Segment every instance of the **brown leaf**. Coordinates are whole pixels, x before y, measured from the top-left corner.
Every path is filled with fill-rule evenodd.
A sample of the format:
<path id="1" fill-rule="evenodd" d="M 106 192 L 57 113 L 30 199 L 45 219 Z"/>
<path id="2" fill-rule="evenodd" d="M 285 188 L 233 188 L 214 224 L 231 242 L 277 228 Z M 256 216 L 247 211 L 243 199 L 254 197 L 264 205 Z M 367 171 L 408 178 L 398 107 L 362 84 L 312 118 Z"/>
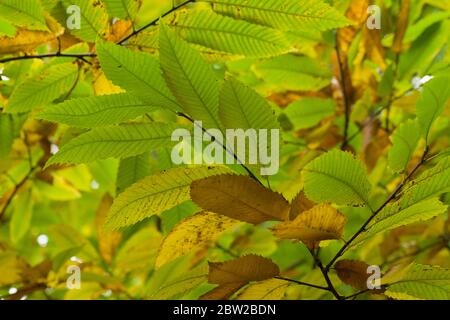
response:
<path id="1" fill-rule="evenodd" d="M 340 280 L 345 283 L 359 290 L 368 290 L 367 284 L 367 280 L 370 275 L 367 272 L 369 265 L 363 261 L 351 260 L 339 260 L 335 265 L 335 269 Z"/>
<path id="2" fill-rule="evenodd" d="M 294 220 L 299 214 L 312 208 L 316 205 L 316 204 L 307 198 L 303 191 L 301 191 L 294 199 L 291 204 L 291 206 L 290 210 L 289 217 L 290 220 Z"/>
<path id="3" fill-rule="evenodd" d="M 210 262 L 209 265 L 209 274 L 208 279 L 209 283 L 220 284 L 241 282 L 260 281 L 272 278 L 278 275 L 280 271 L 277 265 L 269 259 L 256 255 L 247 255 L 236 259 L 218 263 Z"/>
<path id="4" fill-rule="evenodd" d="M 209 268 L 208 283 L 218 284 L 220 285 L 200 298 L 209 300 L 218 299 L 228 299 L 232 294 L 251 281 L 261 281 L 269 279 L 279 275 L 280 271 L 277 265 L 273 263 L 270 259 L 255 255 L 248 255 L 236 259 L 217 263 L 209 262 Z"/>
<path id="5" fill-rule="evenodd" d="M 191 185 L 190 195 L 192 200 L 202 208 L 206 210 L 218 213 L 238 220 L 256 224 L 261 223 L 265 221 L 278 220 L 282 221 L 287 219 L 289 212 L 289 205 L 286 199 L 281 195 L 266 188 L 247 176 L 225 174 L 194 181 Z"/>
<path id="6" fill-rule="evenodd" d="M 323 240 L 340 239 L 342 235 L 346 220 L 345 216 L 329 205 L 325 204 L 320 204 L 307 211 L 301 213 L 292 221 L 283 222 L 275 226 L 272 230 L 275 236 L 282 239 L 293 239 L 305 241 L 309 247 L 313 247 L 318 244 L 316 242 Z"/>

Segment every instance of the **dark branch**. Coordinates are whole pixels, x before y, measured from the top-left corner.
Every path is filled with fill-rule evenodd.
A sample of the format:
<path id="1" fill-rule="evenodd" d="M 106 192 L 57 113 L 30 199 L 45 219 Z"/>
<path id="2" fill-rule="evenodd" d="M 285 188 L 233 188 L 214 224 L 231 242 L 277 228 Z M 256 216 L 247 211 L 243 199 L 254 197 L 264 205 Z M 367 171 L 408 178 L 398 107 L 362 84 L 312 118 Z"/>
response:
<path id="1" fill-rule="evenodd" d="M 332 293 L 337 300 L 342 300 L 343 298 L 337 291 L 334 287 L 328 274 L 329 270 L 324 267 L 320 259 L 317 254 L 315 254 L 313 250 L 309 250 L 314 259 L 316 265 L 320 270 L 323 275 L 328 287 L 327 289 Z"/>
<path id="2" fill-rule="evenodd" d="M 280 276 L 276 276 L 275 279 L 283 280 L 289 282 L 295 283 L 296 284 L 310 287 L 318 289 L 323 290 L 329 291 L 329 289 L 330 288 L 317 285 L 304 282 L 295 280 L 293 279 L 285 278 Z"/>
<path id="3" fill-rule="evenodd" d="M 88 53 L 72 54 L 56 52 L 54 53 L 41 54 L 33 55 L 28 55 L 12 57 L 7 58 L 3 59 L 0 59 L 0 63 L 4 63 L 12 61 L 20 60 L 35 59 L 41 59 L 54 57 L 65 58 L 75 58 L 80 60 L 86 63 L 91 64 L 86 58 L 93 57 L 97 56 L 96 55 L 95 53 Z"/>

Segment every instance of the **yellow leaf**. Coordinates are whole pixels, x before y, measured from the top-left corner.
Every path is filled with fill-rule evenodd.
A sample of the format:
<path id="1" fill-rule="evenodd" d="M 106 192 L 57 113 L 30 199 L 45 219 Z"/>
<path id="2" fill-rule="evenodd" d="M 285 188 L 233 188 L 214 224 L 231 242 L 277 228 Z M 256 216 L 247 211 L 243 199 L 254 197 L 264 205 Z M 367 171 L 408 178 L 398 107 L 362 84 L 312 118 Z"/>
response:
<path id="1" fill-rule="evenodd" d="M 289 282 L 283 280 L 275 279 L 270 279 L 257 283 L 251 284 L 246 288 L 238 295 L 237 300 L 281 300 L 285 296 L 286 290 L 289 286 Z"/>
<path id="2" fill-rule="evenodd" d="M 156 262 L 156 267 L 158 268 L 164 264 L 178 257 L 193 251 L 196 251 L 207 248 L 210 243 L 217 239 L 220 234 L 226 230 L 241 222 L 236 220 L 210 212 L 203 211 L 183 220 L 176 225 L 164 240 L 160 249 Z"/>
<path id="3" fill-rule="evenodd" d="M 0 37 L 0 54 L 11 54 L 19 52 L 28 52 L 33 50 L 40 45 L 55 40 L 59 36 L 63 34 L 64 30 L 54 19 L 49 16 L 46 19 L 47 25 L 52 32 L 44 31 L 34 31 L 28 30 L 24 28 L 19 28 L 13 38 L 7 37 L 9 36 Z"/>
<path id="4" fill-rule="evenodd" d="M 201 300 L 223 300 L 228 299 L 231 295 L 237 291 L 247 283 L 243 282 L 238 282 L 236 283 L 229 283 L 223 284 L 219 286 L 208 292 L 200 297 Z"/>
<path id="5" fill-rule="evenodd" d="M 236 219 L 254 224 L 258 224 L 265 221 L 278 220 L 282 221 L 287 219 L 289 212 L 289 204 L 280 194 L 273 192 L 247 176 L 242 176 L 226 174 L 206 178 L 201 180 L 195 181 L 191 184 L 191 199 L 197 204 L 205 210 L 214 212 Z"/>
<path id="6" fill-rule="evenodd" d="M 0 252 L 0 286 L 10 285 L 21 281 L 22 277 L 21 275 L 23 270 L 27 265 L 25 261 L 11 252 Z"/>
<path id="7" fill-rule="evenodd" d="M 107 192 L 103 197 L 98 208 L 97 209 L 96 220 L 95 220 L 100 253 L 105 261 L 110 264 L 122 237 L 121 232 L 117 231 L 108 231 L 103 228 L 104 223 L 109 210 L 113 202 L 113 198 Z"/>
<path id="8" fill-rule="evenodd" d="M 105 74 L 100 70 L 96 68 L 93 69 L 94 77 L 93 87 L 94 89 L 95 95 L 100 96 L 104 95 L 108 95 L 126 92 L 123 89 L 113 84 L 110 80 L 106 78 Z"/>
<path id="9" fill-rule="evenodd" d="M 127 36 L 132 30 L 132 22 L 127 20 L 119 20 L 113 24 L 110 28 L 110 32 L 108 36 L 107 35 L 107 40 L 111 42 L 117 42 L 121 40 Z"/>
<path id="10" fill-rule="evenodd" d="M 275 236 L 282 239 L 294 239 L 306 241 L 317 241 L 335 239 L 340 239 L 346 222 L 345 216 L 329 205 L 325 204 L 320 204 L 307 211 L 301 213 L 292 221 L 283 222 L 274 227 L 272 230 Z"/>

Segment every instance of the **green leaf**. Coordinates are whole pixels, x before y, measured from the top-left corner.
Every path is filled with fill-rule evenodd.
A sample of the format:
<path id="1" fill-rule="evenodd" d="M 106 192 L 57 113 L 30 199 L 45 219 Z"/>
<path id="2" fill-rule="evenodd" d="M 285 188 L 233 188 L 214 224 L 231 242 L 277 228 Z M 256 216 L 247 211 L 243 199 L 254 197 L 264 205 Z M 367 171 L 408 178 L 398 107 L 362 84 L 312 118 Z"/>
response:
<path id="1" fill-rule="evenodd" d="M 124 159 L 123 158 L 120 162 L 117 178 L 117 188 L 119 193 L 123 191 L 134 183 L 142 179 L 147 176 L 151 174 L 150 161 L 150 153 L 144 153 L 144 154 Z"/>
<path id="2" fill-rule="evenodd" d="M 29 0 L 25 1 L 21 0 L 2 0 L 0 3 L 0 17 L 1 17 L 16 25 L 21 27 L 25 27 L 31 30 L 48 30 L 47 27 L 44 16 L 44 11 L 41 5 L 39 0 Z"/>
<path id="3" fill-rule="evenodd" d="M 155 111 L 156 108 L 142 102 L 133 95 L 125 93 L 126 94 L 118 94 L 84 98 L 69 100 L 57 105 L 54 105 L 47 108 L 36 117 L 46 120 L 65 124 L 76 127 L 85 128 L 90 128 L 115 124 L 128 120 L 133 119 L 148 112 Z"/>
<path id="4" fill-rule="evenodd" d="M 417 147 L 420 137 L 420 130 L 417 121 L 413 120 L 408 120 L 400 125 L 396 130 L 391 137 L 392 146 L 389 152 L 388 157 L 388 162 L 391 169 L 395 172 L 400 172 L 405 170 Z"/>
<path id="5" fill-rule="evenodd" d="M 1 17 L 0 18 L 0 36 L 3 37 L 3 36 L 14 37 L 14 34 L 15 36 L 17 30 L 12 23 Z"/>
<path id="6" fill-rule="evenodd" d="M 75 5 L 80 8 L 80 29 L 70 29 L 70 33 L 83 41 L 94 42 L 99 38 L 104 38 L 108 32 L 109 22 L 109 18 L 103 2 L 96 0 L 63 0 L 64 6 L 66 8 L 70 6 Z"/>
<path id="7" fill-rule="evenodd" d="M 334 100 L 330 99 L 308 98 L 304 98 L 290 104 L 284 111 L 287 116 L 292 124 L 293 124 L 294 130 L 309 128 L 316 125 L 323 119 L 335 113 L 336 107 Z"/>
<path id="8" fill-rule="evenodd" d="M 106 42 L 100 42 L 96 44 L 101 66 L 108 79 L 128 92 L 135 95 L 141 100 L 151 106 L 165 108 L 174 111 L 179 111 L 180 107 L 178 103 L 167 87 L 161 74 L 158 60 L 146 53 L 137 52 Z"/>
<path id="9" fill-rule="evenodd" d="M 289 51 L 289 44 L 284 34 L 280 31 L 219 15 L 209 10 L 200 10 L 198 11 L 189 11 L 186 13 L 178 15 L 176 20 L 171 26 L 177 33 L 181 37 L 190 42 L 218 51 L 250 57 L 264 57 L 272 56 Z"/>
<path id="10" fill-rule="evenodd" d="M 226 80 L 223 84 L 220 96 L 220 107 L 219 112 L 220 120 L 226 128 L 239 128 L 246 129 L 250 128 L 259 129 L 274 129 L 279 128 L 279 125 L 272 109 L 268 102 L 261 96 L 252 89 L 233 78 L 231 78 Z"/>
<path id="11" fill-rule="evenodd" d="M 290 90 L 299 91 L 312 91 L 319 90 L 329 85 L 331 81 L 332 75 L 329 69 L 324 65 L 316 60 L 307 57 L 288 54 L 269 59 L 255 64 L 254 71 L 258 77 L 259 77 L 270 84 L 271 88 L 276 91 L 286 91 Z"/>
<path id="12" fill-rule="evenodd" d="M 162 236 L 156 229 L 154 226 L 149 226 L 140 229 L 132 234 L 123 245 L 121 245 L 114 259 L 114 270 L 118 270 L 122 273 L 136 272 L 139 271 L 147 273 L 154 267 L 155 260 L 162 240 Z"/>
<path id="13" fill-rule="evenodd" d="M 115 200 L 110 210 L 106 223 L 107 228 L 115 229 L 131 225 L 153 215 L 159 214 L 169 209 L 190 199 L 189 192 L 190 182 L 210 176 L 230 172 L 226 167 L 217 167 L 199 166 L 190 168 L 175 168 L 147 177 L 133 185 L 118 196 Z"/>
<path id="14" fill-rule="evenodd" d="M 444 213 L 447 211 L 447 206 L 443 204 L 437 199 L 430 199 L 408 206 L 402 207 L 402 202 L 400 201 L 386 207 L 383 211 L 378 214 L 371 224 L 366 228 L 368 231 L 363 233 L 353 242 L 353 246 L 358 244 L 379 233 L 387 231 L 395 228 L 401 226 L 421 221 L 425 221 Z"/>
<path id="15" fill-rule="evenodd" d="M 276 0 L 269 0 L 265 1 L 255 0 L 247 0 L 244 2 L 240 0 L 204 0 L 213 4 L 213 8 L 216 12 L 255 23 L 284 30 L 305 30 L 314 29 L 322 31 L 345 26 L 350 22 L 341 14 L 337 10 L 320 0 L 286 0 L 282 1 Z"/>
<path id="16" fill-rule="evenodd" d="M 192 268 L 192 264 L 190 260 L 193 257 L 187 256 L 182 256 L 164 265 L 156 271 L 150 280 L 146 291 L 148 299 L 160 300 L 177 299 L 207 280 L 208 272 L 208 267 L 204 263 Z"/>
<path id="17" fill-rule="evenodd" d="M 174 143 L 171 140 L 172 131 L 180 127 L 174 124 L 153 123 L 149 124 L 127 124 L 110 127 L 94 129 L 75 138 L 63 146 L 59 152 L 49 159 L 47 166 L 57 163 L 70 163 L 74 164 L 89 163 L 98 160 L 110 158 L 126 158 L 137 155 L 156 149 L 169 146 Z"/>
<path id="18" fill-rule="evenodd" d="M 138 12 L 142 0 L 104 0 L 107 10 L 111 16 L 121 19 L 128 19 L 134 21 Z"/>
<path id="19" fill-rule="evenodd" d="M 41 107 L 53 101 L 65 93 L 69 91 L 76 81 L 78 72 L 78 67 L 71 63 L 66 63 L 53 66 L 49 68 L 43 73 L 36 77 L 26 80 L 15 90 L 11 96 L 8 104 L 6 107 L 6 111 L 12 113 L 18 113 L 31 111 L 34 107 Z"/>
<path id="20" fill-rule="evenodd" d="M 25 236 L 29 229 L 31 225 L 31 221 L 33 213 L 33 205 L 32 194 L 31 190 L 28 190 L 19 194 L 15 201 L 15 205 L 10 224 L 10 238 L 13 243 L 16 244 Z"/>
<path id="21" fill-rule="evenodd" d="M 419 100 L 417 103 L 416 110 L 419 123 L 421 125 L 423 137 L 428 140 L 431 128 L 435 120 L 441 115 L 444 110 L 448 100 L 450 97 L 450 86 L 447 84 L 450 83 L 450 76 L 446 75 L 441 75 L 434 78 L 424 85 L 423 91 Z"/>
<path id="22" fill-rule="evenodd" d="M 400 280 L 388 285 L 388 290 L 384 293 L 388 296 L 395 298 L 399 297 L 403 294 L 420 299 L 439 300 L 450 300 L 450 269 L 436 266 L 431 266 L 418 264 L 414 264 L 408 268 L 401 280 Z"/>
<path id="23" fill-rule="evenodd" d="M 161 65 L 167 84 L 183 108 L 193 119 L 203 121 L 203 127 L 208 128 L 221 128 L 218 116 L 219 88 L 219 80 L 216 76 L 210 65 L 203 61 L 199 54 L 184 41 L 177 36 L 174 32 L 168 29 L 165 25 L 161 25 L 160 34 L 160 55 Z"/>
<path id="24" fill-rule="evenodd" d="M 407 206 L 429 198 L 437 196 L 450 191 L 450 157 L 446 157 L 438 162 L 438 164 L 432 168 L 426 171 L 416 179 L 406 185 L 403 191 L 405 194 L 402 199 Z"/>
<path id="25" fill-rule="evenodd" d="M 21 116 L 14 115 L 2 113 L 0 113 L 0 157 L 6 157 L 9 153 L 11 149 L 14 140 L 19 134 L 22 125 L 25 120 L 25 117 Z"/>
<path id="26" fill-rule="evenodd" d="M 337 150 L 333 150 L 322 155 L 309 163 L 304 170 L 304 189 L 308 198 L 318 203 L 325 202 L 331 202 L 340 205 L 367 205 L 369 195 L 371 190 L 371 186 L 367 178 L 366 172 L 363 164 L 350 153 Z"/>

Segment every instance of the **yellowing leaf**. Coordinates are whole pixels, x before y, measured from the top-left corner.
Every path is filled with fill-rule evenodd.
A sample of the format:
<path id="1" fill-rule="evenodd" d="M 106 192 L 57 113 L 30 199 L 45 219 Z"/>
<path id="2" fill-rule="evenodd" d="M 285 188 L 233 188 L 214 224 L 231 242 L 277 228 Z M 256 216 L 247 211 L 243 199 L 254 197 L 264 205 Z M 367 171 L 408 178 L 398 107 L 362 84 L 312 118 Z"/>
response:
<path id="1" fill-rule="evenodd" d="M 118 228 L 131 225 L 140 221 L 147 217 L 159 214 L 177 205 L 189 200 L 189 187 L 192 182 L 197 179 L 201 179 L 211 175 L 221 174 L 230 171 L 226 167 L 216 166 L 195 166 L 190 168 L 179 167 L 168 170 L 149 176 L 134 184 L 119 195 L 115 200 L 108 216 L 106 223 L 106 227 L 111 228 Z"/>
<path id="2" fill-rule="evenodd" d="M 109 194 L 105 194 L 101 201 L 99 206 L 97 210 L 96 219 L 96 227 L 100 253 L 106 262 L 111 263 L 116 251 L 117 247 L 120 242 L 122 237 L 120 232 L 114 231 L 107 232 L 103 229 L 103 225 L 106 218 L 108 212 L 113 202 L 113 198 Z"/>
<path id="3" fill-rule="evenodd" d="M 0 252 L 0 286 L 8 285 L 16 283 L 21 280 L 21 274 L 23 267 L 27 265 L 22 259 L 17 256 L 12 252 Z"/>
<path id="4" fill-rule="evenodd" d="M 289 203 L 279 194 L 267 189 L 254 180 L 247 176 L 243 176 L 226 174 L 226 175 L 213 176 L 193 182 L 191 186 L 191 197 L 194 202 L 204 209 L 224 215 L 236 219 L 254 224 L 258 224 L 265 221 L 278 220 L 282 221 L 287 219 L 289 211 Z"/>
<path id="5" fill-rule="evenodd" d="M 108 95 L 125 92 L 125 90 L 124 90 L 118 86 L 114 85 L 110 80 L 108 80 L 103 72 L 97 69 L 94 69 L 94 73 L 95 77 L 93 84 L 94 91 L 96 96 Z"/>
<path id="6" fill-rule="evenodd" d="M 287 289 L 290 283 L 284 280 L 274 279 L 270 279 L 261 282 L 255 283 L 250 285 L 246 288 L 238 295 L 237 300 L 281 300 L 285 295 Z"/>
<path id="7" fill-rule="evenodd" d="M 292 221 L 283 222 L 275 226 L 273 230 L 274 235 L 282 239 L 294 239 L 306 241 L 317 241 L 335 239 L 340 239 L 342 235 L 346 220 L 345 216 L 329 205 L 321 204 L 301 213 Z"/>
<path id="8" fill-rule="evenodd" d="M 239 223 L 239 221 L 210 212 L 205 211 L 196 214 L 183 220 L 174 227 L 162 244 L 156 262 L 156 267 L 158 268 L 164 264 L 180 256 L 188 253 L 206 248 L 212 242 L 223 232 Z"/>

